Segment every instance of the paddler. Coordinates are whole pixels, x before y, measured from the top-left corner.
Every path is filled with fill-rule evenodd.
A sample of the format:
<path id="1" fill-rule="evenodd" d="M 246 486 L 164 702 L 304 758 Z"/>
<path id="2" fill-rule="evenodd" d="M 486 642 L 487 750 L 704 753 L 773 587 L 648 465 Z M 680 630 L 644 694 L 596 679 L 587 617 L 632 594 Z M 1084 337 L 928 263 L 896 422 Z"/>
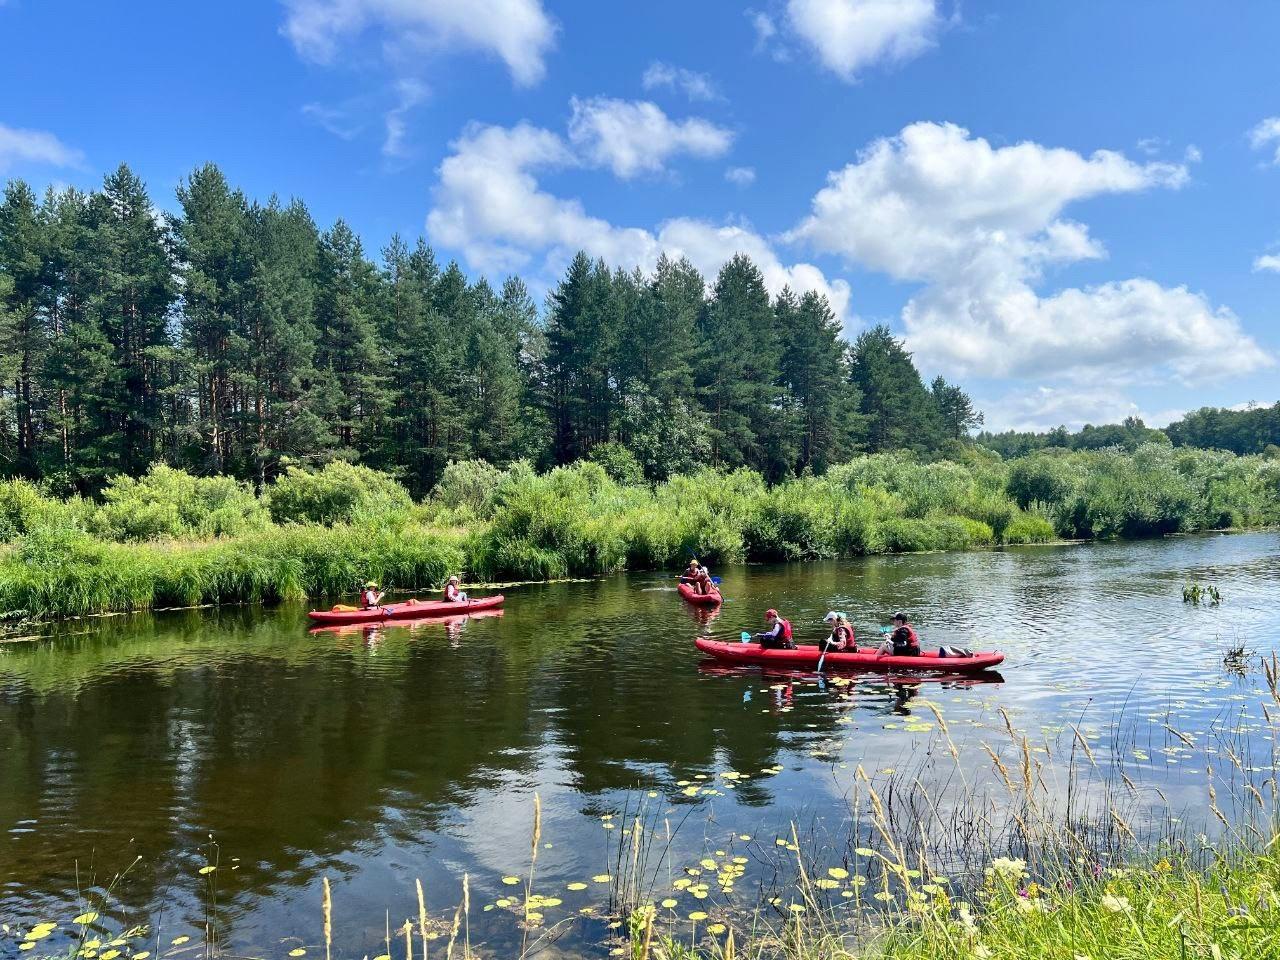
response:
<path id="1" fill-rule="evenodd" d="M 795 649 L 792 627 L 789 621 L 781 617 L 776 609 L 768 609 L 765 614 L 766 630 L 754 636 L 754 640 L 766 649 Z"/>
<path id="2" fill-rule="evenodd" d="M 466 602 L 468 598 L 467 594 L 460 589 L 460 579 L 457 575 L 449 576 L 446 586 L 444 598 L 446 602 Z"/>
<path id="3" fill-rule="evenodd" d="M 879 647 L 878 653 L 899 656 L 920 656 L 921 650 L 918 635 L 903 611 L 897 611 L 893 617 L 893 628 L 889 636 Z"/>
<path id="4" fill-rule="evenodd" d="M 830 625 L 832 630 L 831 635 L 819 644 L 820 652 L 857 652 L 857 648 L 854 630 L 849 621 L 847 614 L 843 612 L 831 611 L 824 618 L 824 623 Z"/>
<path id="5" fill-rule="evenodd" d="M 378 588 L 378 584 L 374 581 L 370 580 L 365 584 L 360 596 L 361 602 L 361 609 L 374 609 L 380 606 L 384 595 Z"/>

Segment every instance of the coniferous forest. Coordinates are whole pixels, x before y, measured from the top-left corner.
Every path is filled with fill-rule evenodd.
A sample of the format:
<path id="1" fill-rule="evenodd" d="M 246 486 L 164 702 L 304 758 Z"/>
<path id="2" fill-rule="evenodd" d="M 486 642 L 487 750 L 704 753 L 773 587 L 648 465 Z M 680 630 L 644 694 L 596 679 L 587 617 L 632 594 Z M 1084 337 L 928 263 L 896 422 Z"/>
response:
<path id="1" fill-rule="evenodd" d="M 143 181 L 122 165 L 92 194 L 69 189 L 38 196 L 21 180 L 9 183 L 0 206 L 0 474 L 42 481 L 55 493 L 96 493 L 113 474 L 139 475 L 158 462 L 203 475 L 226 474 L 263 487 L 286 468 L 346 459 L 395 475 L 419 496 L 435 485 L 449 461 L 480 459 L 500 465 L 524 459 L 544 469 L 590 456 L 634 455 L 647 480 L 661 480 L 700 466 L 751 467 L 770 481 L 826 469 L 858 452 L 908 448 L 927 455 L 964 436 L 983 419 L 962 390 L 940 378 L 926 386 L 902 345 L 882 326 L 848 343 L 823 296 L 786 290 L 770 297 L 759 269 L 745 256 L 734 257 L 715 278 L 704 278 L 687 261 L 663 259 L 649 276 L 578 255 L 541 306 L 518 276 L 493 284 L 440 261 L 426 243 L 393 237 L 375 257 L 342 220 L 322 230 L 300 200 L 253 201 L 210 165 L 197 170 L 178 188 L 174 215 L 160 214 Z"/>

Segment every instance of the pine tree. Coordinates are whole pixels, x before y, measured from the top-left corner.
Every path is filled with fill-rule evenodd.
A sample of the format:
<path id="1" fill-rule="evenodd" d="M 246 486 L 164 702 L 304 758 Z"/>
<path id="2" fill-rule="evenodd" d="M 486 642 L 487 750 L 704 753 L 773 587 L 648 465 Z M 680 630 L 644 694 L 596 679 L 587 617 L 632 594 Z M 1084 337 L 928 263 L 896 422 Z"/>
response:
<path id="1" fill-rule="evenodd" d="M 779 296 L 775 306 L 780 336 L 785 343 L 780 366 L 781 380 L 796 411 L 797 428 L 795 472 L 812 471 L 819 474 L 858 450 L 862 425 L 856 388 L 849 380 L 846 359 L 846 345 L 841 336 L 841 327 L 825 297 L 811 290 L 797 301 L 789 289 Z"/>
<path id="2" fill-rule="evenodd" d="M 719 272 L 710 302 L 702 312 L 698 327 L 700 337 L 697 382 L 699 398 L 710 422 L 713 464 L 732 466 L 744 464 L 759 468 L 776 455 L 779 390 L 777 386 L 780 349 L 775 334 L 773 312 L 760 270 L 744 255 L 735 255 Z"/>
<path id="3" fill-rule="evenodd" d="M 250 363 L 251 340 L 247 339 L 249 298 L 255 265 L 252 253 L 248 205 L 242 194 L 232 192 L 218 167 L 208 165 L 194 172 L 176 191 L 183 215 L 174 222 L 177 256 L 183 284 L 182 340 L 195 382 L 195 431 L 204 466 L 216 473 L 245 466 L 247 452 L 241 448 L 246 381 L 242 375 Z"/>
<path id="4" fill-rule="evenodd" d="M 35 195 L 26 182 L 14 181 L 9 184 L 0 203 L 0 273 L 4 286 L 0 291 L 0 399 L 0 416 L 4 421 L 0 437 L 9 441 L 14 472 L 27 477 L 38 477 L 37 448 L 37 409 L 41 401 L 37 375 L 47 351 L 48 341 L 42 322 L 42 310 L 47 284 L 46 230 Z"/>
<path id="5" fill-rule="evenodd" d="M 942 436 L 942 425 L 937 408 L 925 387 L 909 353 L 901 341 L 893 337 L 887 326 L 879 325 L 860 334 L 853 346 L 850 378 L 861 394 L 861 411 L 867 419 L 867 447 L 872 452 L 906 449 L 927 452 L 938 449 Z"/>
<path id="6" fill-rule="evenodd" d="M 168 329 L 170 310 L 176 295 L 173 265 L 168 247 L 169 232 L 152 206 L 144 184 L 127 166 L 122 165 L 105 179 L 103 190 L 90 198 L 88 214 L 92 233 L 88 267 L 93 283 L 89 312 L 102 337 L 112 346 L 112 369 L 99 398 L 106 423 L 99 425 L 115 435 L 115 440 L 104 445 L 102 461 L 96 465 L 82 464 L 83 471 L 103 477 L 115 472 L 141 474 L 163 450 L 164 426 L 163 394 L 170 368 L 159 350 L 169 346 Z"/>
<path id="7" fill-rule="evenodd" d="M 984 421 L 984 415 L 975 408 L 970 397 L 958 386 L 947 383 L 943 377 L 939 375 L 931 383 L 930 394 L 937 409 L 945 435 L 949 438 L 959 440 L 968 437 L 970 430 L 980 427 Z"/>
<path id="8" fill-rule="evenodd" d="M 345 222 L 340 220 L 321 239 L 316 268 L 316 322 L 318 339 L 317 362 L 321 383 L 316 395 L 321 411 L 329 419 L 340 447 L 333 455 L 342 458 L 357 459 L 374 448 L 390 399 L 387 373 L 388 357 L 380 350 L 375 324 L 377 282 L 374 267 L 365 259 L 360 242 Z"/>

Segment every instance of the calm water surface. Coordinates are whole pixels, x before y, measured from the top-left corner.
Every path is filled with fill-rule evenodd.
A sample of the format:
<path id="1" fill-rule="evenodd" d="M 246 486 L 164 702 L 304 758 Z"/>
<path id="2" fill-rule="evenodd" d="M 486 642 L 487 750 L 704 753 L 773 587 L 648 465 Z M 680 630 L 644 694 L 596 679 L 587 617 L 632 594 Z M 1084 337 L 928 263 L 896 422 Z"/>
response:
<path id="1" fill-rule="evenodd" d="M 1233 730 L 1232 748 L 1259 777 L 1272 773 L 1256 667 L 1233 673 L 1223 661 L 1232 646 L 1268 656 L 1280 643 L 1280 534 L 1266 533 L 1095 546 L 1075 546 L 722 570 L 727 603 L 713 619 L 681 603 L 667 578 L 642 574 L 512 589 L 503 615 L 403 626 L 309 633 L 304 608 L 199 611 L 74 622 L 46 640 L 0 647 L 0 923 L 64 920 L 100 896 L 114 874 L 141 858 L 115 886 L 104 929 L 147 920 L 160 930 L 151 940 L 178 954 L 196 947 L 207 916 L 232 949 L 271 958 L 319 941 L 319 877 L 334 883 L 336 940 L 344 955 L 380 954 L 385 910 L 393 926 L 416 914 L 413 879 L 422 878 L 433 916 L 451 915 L 464 871 L 472 884 L 472 938 L 497 950 L 519 934 L 508 911 L 482 908 L 515 889 L 500 878 L 527 871 L 533 794 L 544 806 L 538 889 L 565 902 L 546 911 L 550 924 L 603 900 L 608 887 L 590 879 L 608 871 L 629 808 L 673 825 L 680 854 L 697 857 L 705 842 L 758 860 L 792 820 L 840 829 L 857 764 L 873 775 L 921 766 L 943 749 L 925 698 L 942 709 L 964 756 L 1007 736 L 1001 706 L 1050 764 L 1076 724 L 1098 752 L 1121 756 L 1132 779 L 1160 787 L 1175 818 L 1206 820 L 1204 767 L 1220 756 L 1215 731 Z M 802 641 L 825 633 L 819 619 L 829 609 L 845 609 L 866 638 L 898 607 L 910 611 L 926 642 L 1003 649 L 1009 659 L 990 683 L 901 683 L 868 674 L 833 683 L 708 666 L 690 643 L 693 635 L 755 629 L 767 605 L 790 616 Z M 1183 605 L 1182 586 L 1192 580 L 1218 584 L 1224 599 L 1220 607 Z M 588 918 L 565 928 L 562 951 L 600 936 Z M 1170 739 L 1165 725 L 1182 730 L 1197 746 Z M 0 956 L 18 952 L 13 938 L 0 938 Z"/>

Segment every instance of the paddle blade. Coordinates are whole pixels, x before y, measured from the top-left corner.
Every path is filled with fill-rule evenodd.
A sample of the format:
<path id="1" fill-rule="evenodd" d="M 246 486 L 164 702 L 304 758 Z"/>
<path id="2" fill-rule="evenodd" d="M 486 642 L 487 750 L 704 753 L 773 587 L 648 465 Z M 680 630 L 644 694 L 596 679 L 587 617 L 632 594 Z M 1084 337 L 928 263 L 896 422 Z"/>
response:
<path id="1" fill-rule="evenodd" d="M 718 586 L 722 583 L 722 578 L 717 576 L 710 577 L 710 581 Z"/>
<path id="2" fill-rule="evenodd" d="M 748 632 L 744 631 L 740 633 L 740 642 L 747 643 L 751 641 L 751 636 Z"/>

